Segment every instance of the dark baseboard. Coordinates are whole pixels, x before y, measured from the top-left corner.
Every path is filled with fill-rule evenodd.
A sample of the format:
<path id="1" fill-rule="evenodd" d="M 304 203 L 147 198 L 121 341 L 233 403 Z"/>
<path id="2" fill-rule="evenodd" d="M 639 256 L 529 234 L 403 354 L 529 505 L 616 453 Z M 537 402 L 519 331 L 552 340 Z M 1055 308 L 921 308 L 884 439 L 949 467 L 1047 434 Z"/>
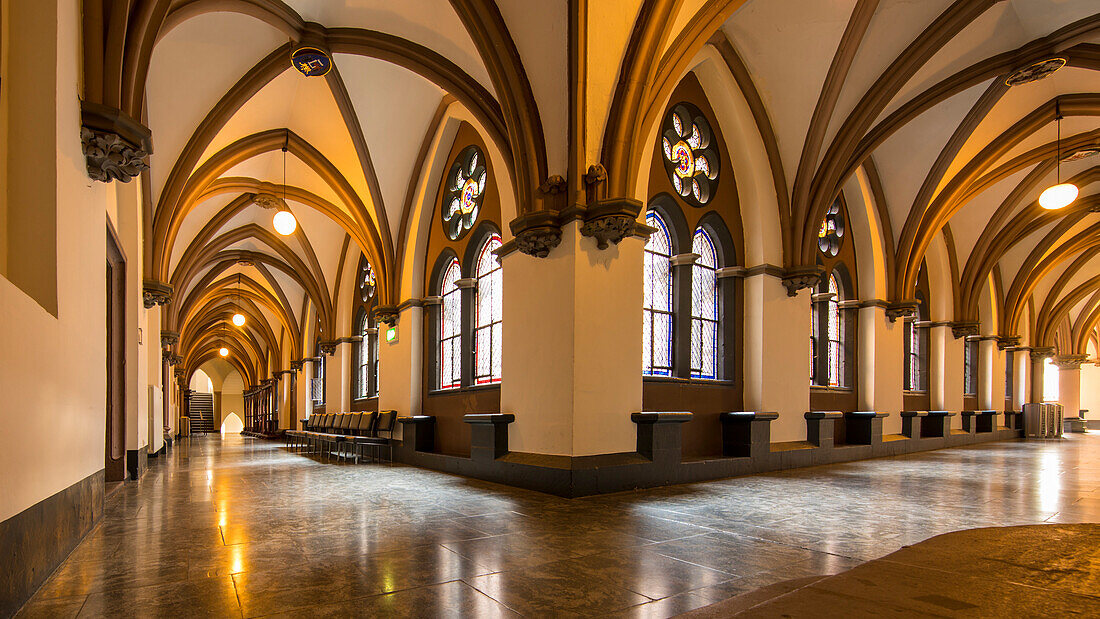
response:
<path id="1" fill-rule="evenodd" d="M 0 524 L 0 616 L 13 616 L 103 516 L 105 470 L 100 470 L 71 486 L 43 500 Z"/>
<path id="2" fill-rule="evenodd" d="M 637 453 L 608 454 L 582 457 L 556 456 L 510 452 L 498 458 L 468 458 L 415 450 L 412 446 L 399 442 L 394 451 L 394 460 L 412 465 L 571 498 L 667 485 L 705 481 L 773 471 L 889 456 L 1019 438 L 1020 431 L 1001 427 L 992 432 L 952 434 L 944 437 L 922 438 L 889 437 L 869 445 L 844 445 L 814 446 L 808 443 L 771 445 L 774 450 L 754 457 L 722 457 L 669 460 L 666 456 L 655 461 Z"/>
<path id="3" fill-rule="evenodd" d="M 148 446 L 144 446 L 136 450 L 127 450 L 127 468 L 131 480 L 136 481 L 140 479 L 142 474 L 147 470 L 149 457 Z"/>

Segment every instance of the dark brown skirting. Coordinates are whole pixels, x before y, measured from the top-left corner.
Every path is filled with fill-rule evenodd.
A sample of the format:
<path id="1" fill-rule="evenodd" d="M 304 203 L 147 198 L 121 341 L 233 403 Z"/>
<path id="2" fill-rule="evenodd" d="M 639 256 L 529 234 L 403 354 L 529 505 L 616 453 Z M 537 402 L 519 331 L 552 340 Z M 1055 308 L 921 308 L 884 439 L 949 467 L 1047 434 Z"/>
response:
<path id="1" fill-rule="evenodd" d="M 817 447 L 809 442 L 769 444 L 769 450 L 751 457 L 720 457 L 686 460 L 663 453 L 661 458 L 652 460 L 638 453 L 608 454 L 582 457 L 554 456 L 507 451 L 497 458 L 468 458 L 416 450 L 418 433 L 430 431 L 431 423 L 404 423 L 404 440 L 395 446 L 394 459 L 412 465 L 543 492 L 569 498 L 668 485 L 703 481 L 787 469 L 890 456 L 987 442 L 1017 439 L 1021 434 L 1019 430 L 1002 427 L 987 433 L 953 432 L 944 437 L 924 438 L 909 438 L 899 435 L 884 437 L 880 432 L 867 444 L 858 445 L 833 444 L 830 440 Z"/>
<path id="2" fill-rule="evenodd" d="M 127 450 L 127 469 L 130 475 L 130 479 L 135 481 L 140 479 L 141 475 L 145 472 L 148 466 L 148 446 L 144 446 L 136 450 Z"/>
<path id="3" fill-rule="evenodd" d="M 71 486 L 43 500 L 0 524 L 0 616 L 12 616 L 32 595 L 102 517 L 104 501 L 104 470 L 100 470 Z"/>

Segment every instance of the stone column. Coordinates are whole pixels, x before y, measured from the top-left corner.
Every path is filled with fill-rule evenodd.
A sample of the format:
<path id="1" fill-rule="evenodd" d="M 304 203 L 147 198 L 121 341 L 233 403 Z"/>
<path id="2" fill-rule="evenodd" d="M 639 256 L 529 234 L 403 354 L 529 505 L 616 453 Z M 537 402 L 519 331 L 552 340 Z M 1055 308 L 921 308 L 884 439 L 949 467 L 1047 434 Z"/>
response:
<path id="1" fill-rule="evenodd" d="M 962 366 L 961 349 L 954 357 L 953 363 L 951 353 L 956 347 L 950 331 L 950 323 L 940 322 L 932 322 L 929 327 L 929 373 L 928 380 L 929 408 L 935 410 L 943 410 L 947 408 L 948 393 L 950 388 L 957 388 L 958 392 L 957 401 L 961 407 L 962 389 Z"/>
<path id="2" fill-rule="evenodd" d="M 1031 366 L 1030 359 L 1030 347 L 1015 347 L 1014 351 L 1013 372 L 1013 411 L 1021 411 L 1023 404 L 1029 402 L 1030 388 L 1030 379 L 1029 374 Z"/>
<path id="3" fill-rule="evenodd" d="M 1030 385 L 1028 403 L 1041 403 L 1044 399 L 1045 367 L 1045 362 L 1046 358 L 1053 356 L 1054 350 L 1049 347 L 1035 347 L 1030 352 Z"/>
<path id="4" fill-rule="evenodd" d="M 1003 354 L 997 349 L 995 336 L 985 336 L 978 342 L 979 352 L 978 408 L 982 410 L 999 410 L 1003 407 L 1004 395 L 1004 384 L 1005 380 Z"/>
<path id="5" fill-rule="evenodd" d="M 811 313 L 810 306 L 811 288 L 790 286 L 795 296 L 790 296 L 780 268 L 769 265 L 759 265 L 747 269 L 744 284 L 744 370 L 744 404 L 747 411 L 779 413 L 770 426 L 771 442 L 805 440 L 805 412 L 809 410 Z"/>
<path id="6" fill-rule="evenodd" d="M 433 307 L 438 308 L 438 297 L 434 306 L 426 304 L 423 308 L 420 304 L 406 306 L 399 312 L 395 326 L 397 336 L 390 342 L 385 336 L 390 326 L 380 322 L 378 353 L 379 357 L 378 384 L 379 410 L 396 410 L 400 416 L 414 416 L 422 413 L 423 379 L 423 342 L 425 313 L 431 313 Z M 396 431 L 400 433 L 403 424 L 398 424 Z"/>
<path id="7" fill-rule="evenodd" d="M 674 315 L 674 332 L 678 334 L 673 352 L 674 377 L 691 378 L 691 336 L 692 320 L 691 313 L 680 311 Z M 695 263 L 701 256 L 694 253 L 686 253 L 671 257 L 670 262 L 673 274 L 674 290 L 673 308 L 691 307 L 690 301 L 684 305 L 679 299 L 691 299 L 693 294 L 692 279 L 692 270 Z"/>
<path id="8" fill-rule="evenodd" d="M 1059 401 L 1063 406 L 1065 417 L 1076 417 L 1081 407 L 1081 365 L 1087 360 L 1088 356 L 1083 354 L 1077 355 L 1059 355 L 1054 358 L 1054 364 L 1058 367 L 1059 375 Z"/>
<path id="9" fill-rule="evenodd" d="M 576 456 L 635 451 L 637 431 L 630 415 L 642 409 L 642 306 L 644 238 L 629 235 L 613 245 L 581 234 L 579 221 L 563 223 L 560 242 L 541 259 L 516 251 L 503 254 L 503 312 L 501 412 L 516 415 L 509 429 L 510 447 L 513 451 Z M 598 250 L 600 241 L 608 246 Z"/>
<path id="10" fill-rule="evenodd" d="M 857 381 L 859 411 L 884 411 L 894 413 L 884 419 L 884 432 L 890 434 L 901 433 L 901 418 L 896 413 L 903 409 L 904 365 L 904 334 L 908 324 L 904 319 L 889 320 L 886 303 L 879 301 L 869 301 L 861 304 L 859 312 L 858 363 Z"/>
<path id="11" fill-rule="evenodd" d="M 462 278 L 455 281 L 456 286 L 459 290 L 461 309 L 461 331 L 462 335 L 460 339 L 462 347 L 460 355 L 462 365 L 461 372 L 461 383 L 464 388 L 475 384 L 474 375 L 474 327 L 476 308 L 476 291 L 477 281 L 473 278 Z"/>
<path id="12" fill-rule="evenodd" d="M 346 412 L 350 410 L 352 377 L 350 365 L 352 355 L 351 344 L 342 340 L 335 343 L 334 352 L 326 357 L 326 375 L 325 396 L 327 412 Z"/>

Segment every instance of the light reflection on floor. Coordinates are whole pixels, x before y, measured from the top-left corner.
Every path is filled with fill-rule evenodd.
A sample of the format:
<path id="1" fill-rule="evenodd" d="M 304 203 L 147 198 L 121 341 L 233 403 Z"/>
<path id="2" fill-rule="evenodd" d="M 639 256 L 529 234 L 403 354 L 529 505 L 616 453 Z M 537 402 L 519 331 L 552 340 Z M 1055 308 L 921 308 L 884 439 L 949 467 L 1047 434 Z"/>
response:
<path id="1" fill-rule="evenodd" d="M 155 461 L 142 481 L 127 485 L 109 499 L 105 518 L 24 609 L 26 616 L 178 615 L 257 616 L 276 613 L 350 615 L 475 616 L 621 613 L 669 616 L 786 579 L 835 573 L 944 532 L 977 527 L 1054 522 L 1100 522 L 1100 434 L 1051 441 L 998 443 L 599 497 L 569 500 L 405 466 L 326 464 L 287 451 L 279 444 L 218 435 L 181 442 L 167 458 Z"/>

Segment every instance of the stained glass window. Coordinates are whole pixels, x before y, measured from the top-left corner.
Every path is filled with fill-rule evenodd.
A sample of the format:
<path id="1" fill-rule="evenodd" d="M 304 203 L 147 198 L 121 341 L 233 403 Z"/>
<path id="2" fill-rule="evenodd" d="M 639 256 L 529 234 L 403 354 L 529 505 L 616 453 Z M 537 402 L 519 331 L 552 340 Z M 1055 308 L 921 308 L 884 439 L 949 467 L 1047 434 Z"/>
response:
<path id="1" fill-rule="evenodd" d="M 492 252 L 501 246 L 502 242 L 498 235 L 493 234 L 483 245 L 479 253 L 476 267 L 477 291 L 474 338 L 475 342 L 474 380 L 477 385 L 501 382 L 502 304 L 502 273 L 500 261 Z"/>
<path id="2" fill-rule="evenodd" d="M 373 348 L 370 335 L 368 333 L 368 318 L 365 312 L 361 315 L 358 327 L 358 335 L 363 338 L 358 347 L 358 355 L 357 390 L 356 397 L 360 399 L 370 397 L 370 392 L 371 376 L 373 364 Z"/>
<path id="3" fill-rule="evenodd" d="M 446 233 L 450 239 L 456 240 L 473 227 L 479 213 L 484 197 L 488 178 L 484 155 L 478 147 L 470 145 L 461 151 L 448 173 L 446 189 L 442 204 L 441 215 Z"/>
<path id="4" fill-rule="evenodd" d="M 695 106 L 686 102 L 675 105 L 665 119 L 661 139 L 661 144 L 666 170 L 676 191 L 685 201 L 694 206 L 701 207 L 707 204 L 716 191 L 720 165 L 716 148 L 712 147 L 713 138 L 710 126 L 702 112 Z"/>
<path id="5" fill-rule="evenodd" d="M 691 376 L 695 378 L 718 379 L 717 368 L 718 346 L 719 298 L 717 274 L 718 261 L 715 246 L 710 236 L 702 227 L 694 233 L 692 251 L 699 256 L 692 268 L 692 323 L 691 346 Z"/>
<path id="6" fill-rule="evenodd" d="M 645 246 L 644 253 L 643 361 L 643 373 L 647 375 L 672 376 L 672 273 L 670 261 L 672 248 L 671 239 L 665 222 L 655 211 L 648 211 L 646 219 L 647 225 L 657 229 L 650 237 Z"/>
<path id="7" fill-rule="evenodd" d="M 977 372 L 978 342 L 975 340 L 966 340 L 964 346 L 964 395 L 977 395 Z"/>
<path id="8" fill-rule="evenodd" d="M 459 388 L 461 383 L 461 296 L 456 283 L 461 276 L 458 259 L 452 259 L 451 263 L 447 266 L 442 279 L 440 294 L 442 298 L 439 329 L 440 341 L 439 366 L 439 389 Z"/>
<path id="9" fill-rule="evenodd" d="M 834 387 L 843 386 L 845 353 L 844 346 L 844 325 L 839 306 L 841 298 L 841 290 L 835 275 L 830 275 L 828 292 L 832 295 L 827 302 L 829 336 L 828 341 L 828 385 Z"/>
<path id="10" fill-rule="evenodd" d="M 311 382 L 311 386 L 312 398 L 314 406 L 325 405 L 325 356 L 320 347 L 320 342 L 318 341 L 315 347 L 315 356 L 313 364 L 313 378 Z"/>
<path id="11" fill-rule="evenodd" d="M 839 201 L 834 201 L 828 209 L 818 231 L 818 246 L 820 251 L 831 257 L 836 256 L 839 252 L 845 232 L 845 224 Z"/>
<path id="12" fill-rule="evenodd" d="M 911 391 L 924 391 L 923 362 L 924 348 L 921 329 L 917 325 L 918 321 L 914 319 L 906 323 L 905 341 L 907 353 L 906 366 L 905 389 Z"/>
<path id="13" fill-rule="evenodd" d="M 1014 356 L 1014 351 L 1010 350 L 1006 351 L 1005 360 L 1005 400 L 1011 400 L 1013 396 Z"/>

